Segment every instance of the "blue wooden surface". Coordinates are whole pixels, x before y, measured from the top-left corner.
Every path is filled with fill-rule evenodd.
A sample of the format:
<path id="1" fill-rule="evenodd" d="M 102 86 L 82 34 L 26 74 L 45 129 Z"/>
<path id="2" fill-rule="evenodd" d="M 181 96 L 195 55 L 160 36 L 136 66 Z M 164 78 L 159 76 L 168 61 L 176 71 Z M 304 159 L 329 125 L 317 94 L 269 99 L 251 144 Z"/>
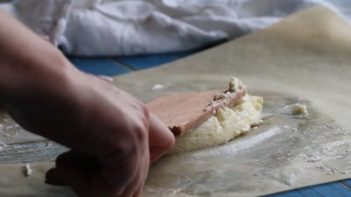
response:
<path id="1" fill-rule="evenodd" d="M 347 180 L 342 181 L 343 184 L 348 187 L 351 188 L 351 179 Z"/>
<path id="2" fill-rule="evenodd" d="M 165 54 L 153 55 L 144 55 L 128 56 L 115 58 L 115 60 L 129 67 L 134 70 L 149 68 L 170 62 L 187 56 L 196 52 L 196 50 L 192 50 L 194 51 L 183 52 L 169 53 Z"/>
<path id="3" fill-rule="evenodd" d="M 328 196 L 337 197 L 344 197 L 351 196 L 351 188 L 343 183 L 343 181 L 338 181 L 334 182 L 323 184 L 293 190 L 270 195 L 266 196 L 269 197 L 310 197 L 308 196 L 315 197 L 330 197 Z"/>
<path id="4" fill-rule="evenodd" d="M 74 65 L 81 70 L 86 72 L 91 73 L 98 75 L 114 76 L 117 75 L 123 74 L 131 71 L 132 70 L 128 67 L 123 65 L 112 59 L 106 58 L 87 58 L 69 57 L 69 58 Z"/>
<path id="5" fill-rule="evenodd" d="M 148 68 L 156 66 L 173 61 L 178 59 L 192 54 L 197 51 L 186 52 L 165 54 L 160 55 L 138 56 L 123 57 L 113 58 L 88 58 L 68 57 L 78 68 L 82 70 L 93 74 L 102 75 L 113 76 L 123 74 L 134 71 Z M 349 180 L 343 180 L 330 183 L 313 186 L 289 191 L 270 195 L 268 197 L 333 197 L 344 197 L 351 196 L 351 179 Z"/>

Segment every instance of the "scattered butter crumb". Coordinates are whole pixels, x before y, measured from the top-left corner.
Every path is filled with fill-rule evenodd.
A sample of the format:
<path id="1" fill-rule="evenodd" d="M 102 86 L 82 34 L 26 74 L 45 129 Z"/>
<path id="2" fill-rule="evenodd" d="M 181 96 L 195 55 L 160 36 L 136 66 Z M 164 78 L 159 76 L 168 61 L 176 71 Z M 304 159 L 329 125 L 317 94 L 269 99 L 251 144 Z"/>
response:
<path id="1" fill-rule="evenodd" d="M 293 114 L 291 115 L 306 115 L 307 117 L 308 113 L 306 105 L 300 104 L 301 103 L 297 103 L 293 105 L 291 113 Z"/>
<path id="2" fill-rule="evenodd" d="M 238 90 L 244 88 L 243 82 L 239 80 L 239 79 L 235 77 L 231 77 L 231 78 L 228 85 L 228 89 L 227 91 L 231 93 L 235 93 Z"/>
<path id="3" fill-rule="evenodd" d="M 164 89 L 165 86 L 161 84 L 155 84 L 152 88 L 153 91 Z"/>
<path id="4" fill-rule="evenodd" d="M 29 164 L 27 162 L 23 168 L 23 172 L 26 177 L 28 177 L 32 175 L 32 170 Z"/>
<path id="5" fill-rule="evenodd" d="M 303 104 L 299 103 L 294 103 L 296 104 L 287 105 L 279 109 L 278 108 L 279 113 L 287 114 L 297 116 L 305 116 L 305 117 L 309 115 L 307 108 L 307 106 Z"/>

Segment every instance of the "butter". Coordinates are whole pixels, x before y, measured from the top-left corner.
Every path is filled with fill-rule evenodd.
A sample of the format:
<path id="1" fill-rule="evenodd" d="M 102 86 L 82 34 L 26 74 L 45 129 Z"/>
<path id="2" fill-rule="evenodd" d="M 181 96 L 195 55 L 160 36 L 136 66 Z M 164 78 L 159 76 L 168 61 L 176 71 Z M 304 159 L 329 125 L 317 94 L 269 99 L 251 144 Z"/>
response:
<path id="1" fill-rule="evenodd" d="M 234 138 L 250 130 L 251 126 L 261 123 L 261 112 L 263 104 L 263 97 L 251 96 L 247 95 L 242 98 L 241 102 L 235 106 L 229 107 L 225 107 L 219 110 L 212 116 L 207 120 L 197 127 L 186 133 L 182 136 L 177 137 L 175 146 L 168 154 L 174 154 L 206 148 L 218 145 L 227 143 Z"/>
<path id="2" fill-rule="evenodd" d="M 306 105 L 300 104 L 301 103 L 297 103 L 293 105 L 292 108 L 291 114 L 294 115 L 302 115 L 307 116 L 308 114 L 307 108 Z"/>
<path id="3" fill-rule="evenodd" d="M 241 82 L 238 78 L 234 77 L 232 77 L 229 82 L 228 86 L 228 90 L 227 91 L 231 93 L 233 93 L 240 89 L 244 88 L 245 87 L 243 83 L 244 82 Z"/>
<path id="4" fill-rule="evenodd" d="M 278 110 L 280 111 L 278 112 L 282 113 L 297 116 L 308 116 L 309 112 L 308 114 L 307 106 L 303 104 L 299 103 L 294 103 L 296 104 L 287 105 Z"/>

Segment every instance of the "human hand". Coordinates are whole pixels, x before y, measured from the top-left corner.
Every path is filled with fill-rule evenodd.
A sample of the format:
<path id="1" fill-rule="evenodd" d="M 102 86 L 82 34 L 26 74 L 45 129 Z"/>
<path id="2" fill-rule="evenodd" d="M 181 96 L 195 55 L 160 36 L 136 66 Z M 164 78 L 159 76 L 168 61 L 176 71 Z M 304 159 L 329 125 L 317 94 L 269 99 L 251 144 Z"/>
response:
<path id="1" fill-rule="evenodd" d="M 23 127 L 29 131 L 39 134 L 71 148 L 73 150 L 57 158 L 57 166 L 47 174 L 47 183 L 70 185 L 80 196 L 137 196 L 141 191 L 148 172 L 149 164 L 163 155 L 174 144 L 174 137 L 168 129 L 135 98 L 123 91 L 113 86 L 110 82 L 79 71 L 71 65 L 65 57 L 54 47 L 39 37 L 12 18 L 0 12 L 0 22 L 4 28 L 0 28 L 0 105 Z"/>
<path id="2" fill-rule="evenodd" d="M 162 156 L 174 144 L 174 137 L 170 132 L 154 115 L 147 111 L 143 104 L 128 94 L 118 89 L 107 82 L 93 76 L 87 75 L 76 70 L 62 90 L 53 90 L 48 92 L 49 97 L 38 97 L 34 94 L 22 98 L 20 102 L 7 105 L 8 110 L 15 120 L 29 130 L 52 139 L 74 149 L 59 156 L 56 161 L 56 167 L 47 173 L 47 182 L 52 184 L 65 185 L 71 186 L 75 192 L 82 196 L 137 196 L 141 193 L 148 171 L 150 163 Z"/>

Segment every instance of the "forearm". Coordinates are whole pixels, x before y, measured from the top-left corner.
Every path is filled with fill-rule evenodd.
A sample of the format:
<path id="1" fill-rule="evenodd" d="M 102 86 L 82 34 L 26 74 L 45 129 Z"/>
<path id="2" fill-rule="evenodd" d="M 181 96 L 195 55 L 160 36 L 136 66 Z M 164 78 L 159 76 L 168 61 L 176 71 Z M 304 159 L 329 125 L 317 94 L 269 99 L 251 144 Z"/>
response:
<path id="1" fill-rule="evenodd" d="M 41 112 L 53 110 L 60 111 L 68 110 L 61 106 L 68 106 L 63 102 L 68 102 L 71 95 L 59 92 L 68 91 L 71 89 L 72 73 L 77 73 L 75 69 L 58 50 L 49 43 L 32 32 L 15 19 L 5 14 L 0 12 L 0 105 L 16 119 L 16 113 L 28 114 L 29 117 L 41 114 Z M 51 138 L 55 135 L 60 135 L 57 133 L 52 133 L 52 129 L 39 129 L 30 127 L 43 127 L 50 123 L 45 123 L 46 116 L 36 119 L 40 122 L 32 121 L 30 126 L 19 119 L 15 120 L 30 131 Z M 55 111 L 51 114 L 55 117 Z"/>
<path id="2" fill-rule="evenodd" d="M 28 91 L 32 87 L 36 87 L 40 83 L 48 83 L 56 77 L 60 77 L 70 65 L 61 53 L 49 43 L 39 37 L 21 24 L 13 18 L 5 14 L 0 12 L 0 26 L 1 24 L 0 33 L 0 101 L 5 103 L 5 100 L 19 96 L 26 90 Z"/>
<path id="3" fill-rule="evenodd" d="M 100 145 L 105 149 L 112 149 L 102 142 L 100 142 L 105 140 L 102 134 L 98 134 L 91 132 L 85 132 L 94 126 L 88 126 L 90 121 L 94 120 L 96 115 L 92 110 L 101 116 L 106 110 L 101 107 L 108 105 L 107 99 L 102 99 L 100 94 L 104 94 L 104 90 L 109 92 L 113 91 L 113 86 L 107 86 L 101 91 L 97 84 L 102 84 L 103 82 L 80 72 L 72 66 L 64 56 L 53 46 L 29 30 L 13 18 L 0 12 L 0 101 L 4 106 L 5 110 L 22 126 L 28 130 L 59 142 L 74 149 L 85 148 L 93 145 L 97 151 Z M 100 121 L 102 126 L 110 123 Z M 77 139 L 81 139 L 80 144 L 77 144 Z M 84 106 L 88 101 L 90 106 Z M 115 122 L 115 117 L 110 119 Z M 102 100 L 96 103 L 95 100 Z"/>

